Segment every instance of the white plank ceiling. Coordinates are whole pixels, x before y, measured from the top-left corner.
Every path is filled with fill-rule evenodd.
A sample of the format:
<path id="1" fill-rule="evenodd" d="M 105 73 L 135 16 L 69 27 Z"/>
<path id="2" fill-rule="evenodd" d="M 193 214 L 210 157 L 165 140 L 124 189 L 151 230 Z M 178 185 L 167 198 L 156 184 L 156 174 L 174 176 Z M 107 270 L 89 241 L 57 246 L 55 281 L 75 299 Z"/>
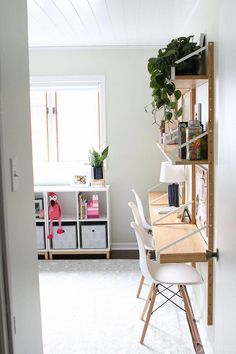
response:
<path id="1" fill-rule="evenodd" d="M 28 13 L 29 47 L 66 46 L 124 46 L 163 45 L 180 33 L 182 29 L 193 13 L 193 9 L 198 1 L 194 0 L 28 0 Z"/>

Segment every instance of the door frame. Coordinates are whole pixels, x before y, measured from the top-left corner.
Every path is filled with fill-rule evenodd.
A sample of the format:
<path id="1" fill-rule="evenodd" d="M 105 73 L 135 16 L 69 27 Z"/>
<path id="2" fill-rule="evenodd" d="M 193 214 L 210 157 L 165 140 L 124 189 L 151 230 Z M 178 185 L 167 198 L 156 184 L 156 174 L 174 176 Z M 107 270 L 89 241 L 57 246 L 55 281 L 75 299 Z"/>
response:
<path id="1" fill-rule="evenodd" d="M 0 352 L 6 354 L 13 354 L 13 337 L 12 333 L 11 312 L 10 300 L 9 289 L 9 285 L 7 261 L 6 240 L 5 224 L 4 205 L 3 187 L 2 162 L 2 151 L 0 151 L 0 221 L 1 219 L 0 228 Z M 1 125 L 0 127 L 0 137 L 1 135 Z"/>

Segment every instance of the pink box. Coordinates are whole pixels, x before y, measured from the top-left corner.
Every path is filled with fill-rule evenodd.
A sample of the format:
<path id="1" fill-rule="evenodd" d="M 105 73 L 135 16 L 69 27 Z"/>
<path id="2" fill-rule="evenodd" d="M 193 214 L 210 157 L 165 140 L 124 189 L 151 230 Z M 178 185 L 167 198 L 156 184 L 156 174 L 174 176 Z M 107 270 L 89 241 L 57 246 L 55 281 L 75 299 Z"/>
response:
<path id="1" fill-rule="evenodd" d="M 98 197 L 97 195 L 93 195 L 92 200 L 90 201 L 88 201 L 87 206 L 87 218 L 99 218 L 99 206 Z"/>
<path id="2" fill-rule="evenodd" d="M 88 208 L 87 211 L 87 218 L 99 218 L 99 210 L 97 209 L 92 208 Z"/>

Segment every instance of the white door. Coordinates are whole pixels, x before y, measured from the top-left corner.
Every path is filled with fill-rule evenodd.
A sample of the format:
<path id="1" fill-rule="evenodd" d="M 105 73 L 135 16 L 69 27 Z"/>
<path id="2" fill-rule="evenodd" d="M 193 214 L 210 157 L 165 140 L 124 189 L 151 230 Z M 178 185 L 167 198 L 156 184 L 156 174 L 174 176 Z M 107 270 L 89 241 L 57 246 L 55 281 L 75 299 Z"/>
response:
<path id="1" fill-rule="evenodd" d="M 36 237 L 33 206 L 34 202 L 33 189 L 32 158 L 30 122 L 28 53 L 27 36 L 27 0 L 1 0 L 0 11 L 0 162 L 1 168 L 0 189 L 4 193 L 0 194 L 0 202 L 1 212 L 4 211 L 5 232 L 0 235 L 4 239 L 5 247 L 4 255 L 7 263 L 8 289 L 10 301 L 10 324 L 13 342 L 14 354 L 42 354 L 42 337 L 40 311 L 38 270 L 36 247 Z M 10 160 L 14 156 L 17 161 L 17 180 L 18 184 L 12 189 Z M 3 277 L 0 265 L 0 296 L 4 294 Z M 1 305 L 3 324 L 6 330 L 6 320 L 4 320 L 5 300 L 1 300 Z M 6 331 L 0 331 L 1 335 L 7 337 Z M 1 348 L 1 353 L 8 353 Z"/>
<path id="2" fill-rule="evenodd" d="M 6 265 L 3 260 L 4 236 L 4 231 L 3 224 L 1 221 L 0 230 L 0 353 L 9 354 L 14 353 L 12 352 L 13 346 L 12 348 L 11 324 L 10 326 L 11 321 L 10 314 L 7 309 L 10 305 L 8 296 L 7 283 Z M 2 206 L 1 199 L 2 194 L 0 192 L 0 210 L 2 210 Z M 0 215 L 2 221 L 2 215 Z"/>

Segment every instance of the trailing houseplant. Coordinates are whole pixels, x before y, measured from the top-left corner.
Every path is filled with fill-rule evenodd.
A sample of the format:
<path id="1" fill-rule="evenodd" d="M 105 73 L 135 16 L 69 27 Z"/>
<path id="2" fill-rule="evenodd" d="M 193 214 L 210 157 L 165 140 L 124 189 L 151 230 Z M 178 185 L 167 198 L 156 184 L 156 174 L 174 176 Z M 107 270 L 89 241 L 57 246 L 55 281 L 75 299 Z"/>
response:
<path id="1" fill-rule="evenodd" d="M 150 74 L 150 87 L 152 90 L 152 102 L 145 107 L 145 110 L 148 111 L 148 106 L 152 106 L 152 112 L 154 116 L 154 123 L 157 123 L 156 114 L 162 107 L 163 111 L 163 116 L 162 121 L 169 123 L 176 119 L 182 115 L 182 107 L 179 108 L 177 103 L 181 96 L 180 90 L 176 89 L 174 82 L 171 79 L 171 67 L 176 66 L 177 73 L 181 71 L 181 75 L 184 72 L 188 74 L 192 71 L 194 75 L 199 68 L 199 59 L 200 55 L 191 58 L 177 65 L 175 63 L 176 61 L 200 48 L 200 47 L 197 43 L 193 41 L 193 37 L 192 35 L 188 37 L 180 37 L 171 41 L 166 47 L 159 50 L 157 57 L 148 58 L 148 71 Z"/>
<path id="2" fill-rule="evenodd" d="M 101 152 L 96 151 L 94 148 L 93 148 L 89 150 L 89 159 L 91 166 L 93 170 L 93 178 L 96 179 L 103 179 L 103 163 L 106 158 L 107 158 L 108 154 L 109 146 L 108 146 Z"/>

